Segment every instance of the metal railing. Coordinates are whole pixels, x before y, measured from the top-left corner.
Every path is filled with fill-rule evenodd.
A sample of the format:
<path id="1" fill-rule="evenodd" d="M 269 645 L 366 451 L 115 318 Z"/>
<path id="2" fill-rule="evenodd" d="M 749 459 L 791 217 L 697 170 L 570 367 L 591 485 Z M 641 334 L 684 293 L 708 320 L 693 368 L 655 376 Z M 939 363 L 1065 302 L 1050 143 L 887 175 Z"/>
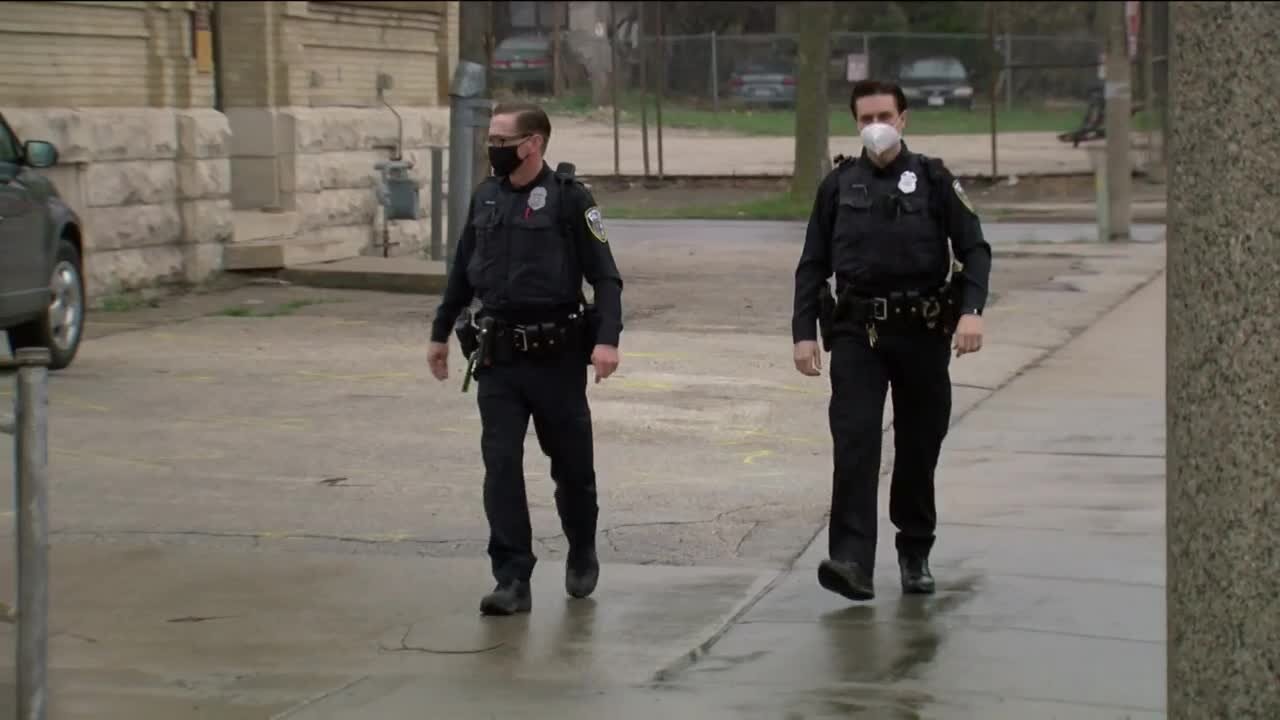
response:
<path id="1" fill-rule="evenodd" d="M 47 505 L 48 466 L 47 426 L 49 350 L 41 348 L 23 348 L 16 351 L 14 362 L 0 364 L 0 368 L 16 367 L 16 388 L 13 417 L 0 416 L 0 434 L 13 435 L 15 450 L 15 491 L 17 545 L 18 597 L 15 609 L 17 629 L 16 716 L 19 720 L 45 720 L 48 701 L 47 662 L 49 579 Z"/>

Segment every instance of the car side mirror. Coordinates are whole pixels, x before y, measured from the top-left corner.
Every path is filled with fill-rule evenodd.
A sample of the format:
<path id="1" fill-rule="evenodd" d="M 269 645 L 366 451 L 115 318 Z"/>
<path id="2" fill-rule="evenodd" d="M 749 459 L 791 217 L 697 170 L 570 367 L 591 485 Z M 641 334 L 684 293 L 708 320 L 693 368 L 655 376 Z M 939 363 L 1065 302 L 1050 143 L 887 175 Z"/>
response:
<path id="1" fill-rule="evenodd" d="M 52 167 L 57 164 L 58 156 L 57 149 L 53 144 L 43 141 L 26 141 L 23 146 L 25 162 L 29 167 L 39 169 Z"/>

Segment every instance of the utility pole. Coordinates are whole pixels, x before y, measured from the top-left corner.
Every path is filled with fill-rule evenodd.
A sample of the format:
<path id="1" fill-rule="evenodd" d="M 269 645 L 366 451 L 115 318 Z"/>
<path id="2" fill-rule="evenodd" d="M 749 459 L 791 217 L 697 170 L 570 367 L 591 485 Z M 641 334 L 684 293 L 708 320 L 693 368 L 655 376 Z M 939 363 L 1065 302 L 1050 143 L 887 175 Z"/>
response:
<path id="1" fill-rule="evenodd" d="M 1132 174 L 1131 145 L 1131 110 L 1132 103 L 1131 70 L 1127 39 L 1126 6 L 1124 2 L 1103 2 L 1102 6 L 1106 55 L 1106 77 L 1104 86 L 1107 178 L 1107 193 L 1108 241 L 1129 240 L 1132 213 L 1131 200 Z"/>
<path id="2" fill-rule="evenodd" d="M 493 3 L 489 0 L 476 0 L 459 3 L 459 60 L 474 62 L 486 69 L 485 89 L 492 97 L 493 87 L 493 76 L 491 58 L 493 44 Z M 473 133 L 471 187 L 461 188 L 449 188 L 450 195 L 458 191 L 469 197 L 475 186 L 490 174 L 487 153 L 487 132 L 477 127 Z"/>
<path id="3" fill-rule="evenodd" d="M 1156 115 L 1155 75 L 1154 71 L 1155 53 L 1154 8 L 1152 0 L 1142 0 L 1141 5 L 1142 58 L 1143 64 L 1143 112 L 1147 122 L 1146 140 L 1147 148 L 1147 171 L 1150 176 L 1158 161 L 1155 146 L 1156 132 L 1154 128 Z"/>
<path id="4" fill-rule="evenodd" d="M 992 54 L 993 61 L 989 86 L 989 112 L 991 152 L 991 182 L 994 184 L 998 182 L 998 126 L 997 115 L 998 111 L 997 100 L 998 90 L 1001 74 L 994 61 L 996 57 L 995 39 L 996 13 L 996 5 L 988 0 L 985 5 L 987 28 L 988 51 Z"/>
<path id="5" fill-rule="evenodd" d="M 563 92 L 563 82 L 561 22 L 564 13 L 565 3 L 558 0 L 551 3 L 552 25 L 551 29 L 552 45 L 552 92 L 554 97 L 559 98 Z"/>

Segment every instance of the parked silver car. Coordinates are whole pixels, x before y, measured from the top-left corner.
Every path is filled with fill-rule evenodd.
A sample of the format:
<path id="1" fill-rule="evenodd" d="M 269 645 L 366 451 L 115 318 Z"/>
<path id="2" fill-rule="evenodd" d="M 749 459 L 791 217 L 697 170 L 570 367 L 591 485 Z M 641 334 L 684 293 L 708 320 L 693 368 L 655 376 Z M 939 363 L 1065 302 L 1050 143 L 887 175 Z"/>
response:
<path id="1" fill-rule="evenodd" d="M 974 107 L 974 91 L 967 71 L 963 63 L 954 57 L 938 56 L 917 59 L 901 64 L 898 75 L 900 85 L 912 108 L 934 108 L 959 107 L 972 111 Z"/>
<path id="2" fill-rule="evenodd" d="M 785 61 L 762 61 L 746 63 L 730 77 L 731 96 L 745 104 L 775 107 L 789 107 L 794 105 L 796 100 L 796 79 L 793 65 Z"/>
<path id="3" fill-rule="evenodd" d="M 79 349 L 85 318 L 85 292 L 82 261 L 82 223 L 74 211 L 64 202 L 51 180 L 36 171 L 54 166 L 58 159 L 57 147 L 47 142 L 31 140 L 22 143 L 0 113 L 0 328 L 6 332 L 10 348 L 46 347 L 52 355 L 51 370 L 68 367 Z"/>

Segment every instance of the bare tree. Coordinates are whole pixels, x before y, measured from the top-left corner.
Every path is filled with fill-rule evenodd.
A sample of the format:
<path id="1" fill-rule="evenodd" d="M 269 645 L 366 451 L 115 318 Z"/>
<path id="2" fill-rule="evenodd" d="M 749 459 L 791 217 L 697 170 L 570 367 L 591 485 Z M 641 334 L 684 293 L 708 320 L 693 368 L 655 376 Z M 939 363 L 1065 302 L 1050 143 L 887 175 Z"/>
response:
<path id="1" fill-rule="evenodd" d="M 797 89 L 795 129 L 795 158 L 791 194 L 797 198 L 812 198 L 823 177 L 830 171 L 829 142 L 828 56 L 830 51 L 830 31 L 834 8 L 834 2 L 806 2 L 795 2 L 791 5 L 799 32 L 799 50 L 797 60 Z"/>

